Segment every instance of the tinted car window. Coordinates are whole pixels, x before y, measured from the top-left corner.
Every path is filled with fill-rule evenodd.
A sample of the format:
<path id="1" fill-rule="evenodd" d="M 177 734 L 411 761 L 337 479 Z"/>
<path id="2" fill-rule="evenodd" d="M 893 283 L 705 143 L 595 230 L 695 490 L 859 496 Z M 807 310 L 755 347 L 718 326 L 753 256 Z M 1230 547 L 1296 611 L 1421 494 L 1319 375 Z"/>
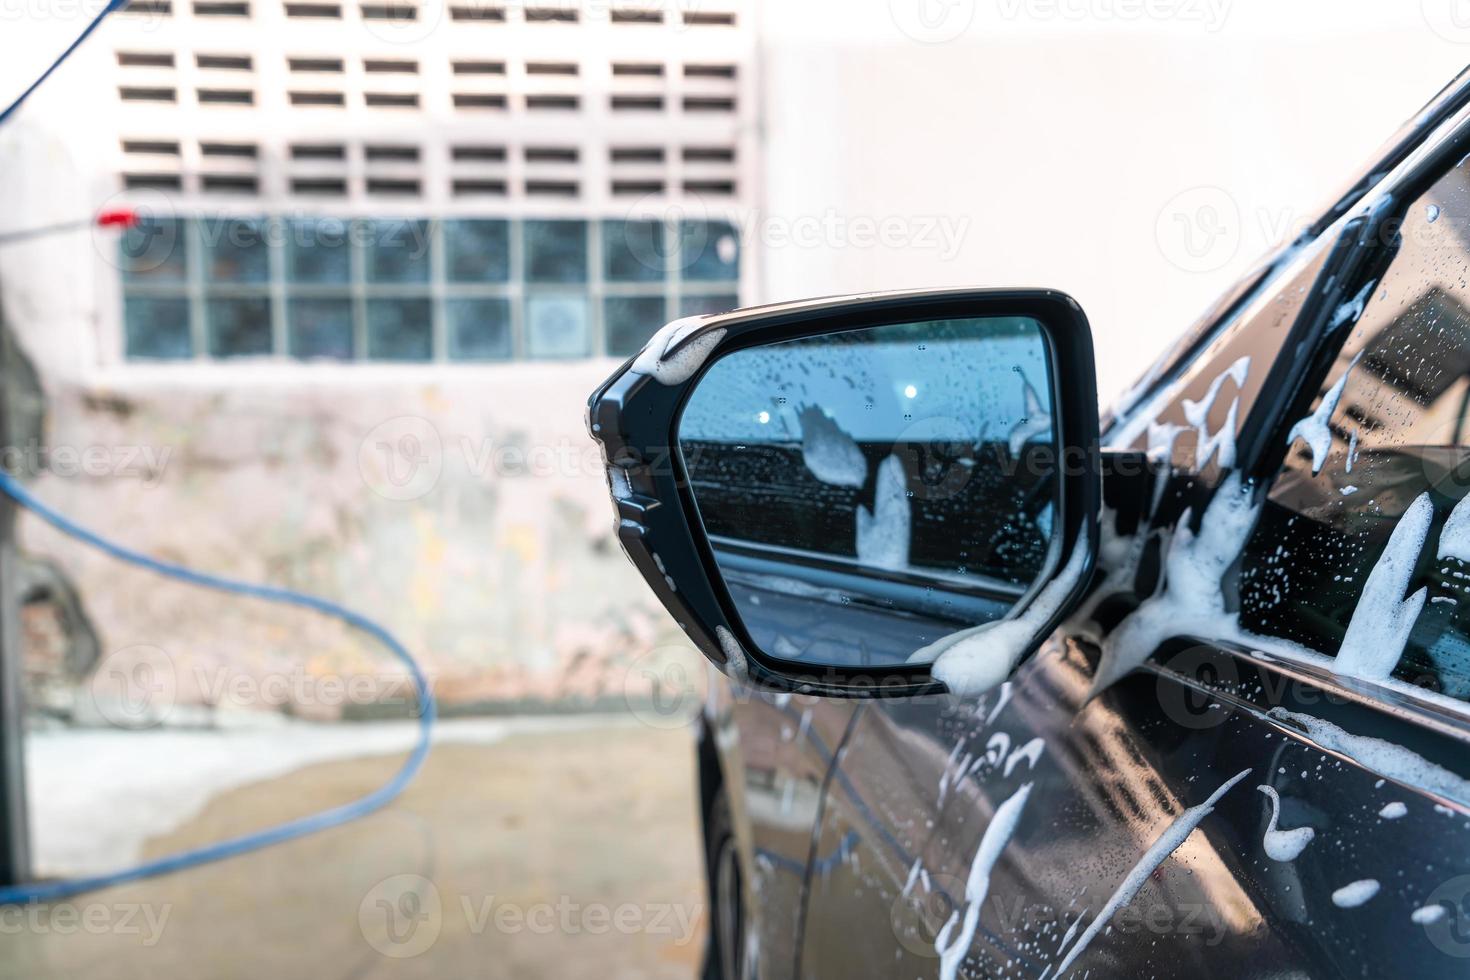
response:
<path id="1" fill-rule="evenodd" d="M 1245 554 L 1240 579 L 1242 626 L 1252 632 L 1290 640 L 1336 659 L 1337 670 L 1376 681 L 1390 676 L 1462 699 L 1470 698 L 1470 562 L 1470 549 L 1457 546 L 1458 531 L 1445 532 L 1445 523 L 1470 487 L 1470 170 L 1462 164 L 1408 209 L 1395 258 L 1382 280 L 1358 296 L 1363 310 L 1326 377 L 1309 416 L 1295 425 L 1288 458 L 1271 488 L 1261 521 Z M 1358 311 L 1351 304 L 1339 314 L 1345 320 Z M 1459 515 L 1470 517 L 1470 502 Z"/>

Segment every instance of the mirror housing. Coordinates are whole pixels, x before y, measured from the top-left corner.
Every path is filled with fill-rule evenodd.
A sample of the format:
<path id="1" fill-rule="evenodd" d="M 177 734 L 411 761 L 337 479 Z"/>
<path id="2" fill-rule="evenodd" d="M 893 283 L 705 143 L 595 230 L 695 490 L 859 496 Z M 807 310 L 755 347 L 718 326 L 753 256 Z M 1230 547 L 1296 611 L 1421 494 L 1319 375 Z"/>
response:
<path id="1" fill-rule="evenodd" d="M 603 450 L 621 547 L 683 630 L 712 662 L 734 679 L 776 690 L 842 697 L 911 696 L 944 692 L 976 694 L 1003 679 L 1059 624 L 1085 591 L 1097 553 L 1100 492 L 1097 401 L 1091 335 L 1084 313 L 1071 296 L 1045 289 L 970 290 L 966 289 L 863 294 L 774 305 L 677 320 L 661 329 L 637 356 L 619 368 L 589 399 L 588 428 Z M 760 648 L 745 625 L 703 522 L 680 441 L 680 423 L 695 388 L 721 358 L 754 348 L 869 329 L 957 321 L 1026 319 L 1036 323 L 1045 353 L 1052 439 L 1050 540 L 1039 572 L 1004 618 L 951 631 L 916 645 L 915 655 L 902 662 L 856 665 L 797 661 Z M 931 580 L 925 591 L 963 597 L 964 585 Z"/>

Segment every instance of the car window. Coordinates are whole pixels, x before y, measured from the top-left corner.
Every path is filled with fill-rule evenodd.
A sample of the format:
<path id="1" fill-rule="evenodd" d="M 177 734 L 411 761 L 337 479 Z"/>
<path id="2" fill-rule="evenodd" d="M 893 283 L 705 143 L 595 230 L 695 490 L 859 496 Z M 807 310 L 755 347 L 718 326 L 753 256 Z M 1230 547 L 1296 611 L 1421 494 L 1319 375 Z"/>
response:
<path id="1" fill-rule="evenodd" d="M 1456 510 L 1470 488 L 1470 167 L 1462 163 L 1411 205 L 1402 225 L 1397 253 L 1385 274 L 1338 314 L 1345 323 L 1361 311 L 1307 416 L 1295 423 L 1285 465 L 1271 486 L 1261 520 L 1243 557 L 1239 581 L 1242 627 L 1253 633 L 1286 639 L 1333 658 L 1336 672 L 1372 680 L 1396 679 L 1460 699 L 1470 699 L 1470 558 L 1460 520 L 1470 521 L 1470 503 Z"/>

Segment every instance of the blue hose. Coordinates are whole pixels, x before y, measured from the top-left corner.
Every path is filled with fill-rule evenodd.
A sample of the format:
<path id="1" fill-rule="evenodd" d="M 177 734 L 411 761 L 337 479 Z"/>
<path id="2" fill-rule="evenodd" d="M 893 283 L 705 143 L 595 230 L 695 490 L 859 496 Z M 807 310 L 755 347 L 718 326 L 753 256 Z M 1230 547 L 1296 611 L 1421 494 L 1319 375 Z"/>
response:
<path id="1" fill-rule="evenodd" d="M 11 475 L 0 470 L 0 491 L 62 532 L 124 562 L 198 586 L 312 610 L 340 620 L 376 638 L 407 667 L 415 685 L 419 710 L 419 740 L 395 776 L 380 788 L 352 802 L 256 832 L 185 851 L 113 873 L 0 888 L 0 904 L 45 901 L 185 869 L 250 852 L 335 827 L 377 811 L 399 796 L 418 772 L 429 752 L 437 705 L 420 665 L 401 643 L 382 626 L 360 614 L 328 600 L 282 588 L 244 583 L 162 561 L 115 543 L 79 525 L 39 500 Z"/>
<path id="2" fill-rule="evenodd" d="M 429 751 L 436 710 L 434 698 L 419 663 L 385 628 L 353 611 L 331 601 L 287 589 L 244 583 L 161 561 L 108 540 L 74 522 L 40 501 L 13 477 L 0 470 L 0 491 L 66 534 L 123 561 L 184 582 L 229 593 L 306 608 L 338 619 L 380 640 L 409 670 L 415 685 L 419 710 L 419 740 L 404 763 L 389 783 L 351 803 L 269 828 L 145 863 L 115 873 L 0 888 L 0 903 L 45 901 L 185 869 L 253 851 L 347 823 L 352 820 L 373 813 L 399 796 L 419 771 Z M 29 87 L 0 112 L 0 126 L 10 119 L 31 94 L 65 62 L 111 13 L 126 7 L 128 0 L 111 0 L 75 39 Z"/>

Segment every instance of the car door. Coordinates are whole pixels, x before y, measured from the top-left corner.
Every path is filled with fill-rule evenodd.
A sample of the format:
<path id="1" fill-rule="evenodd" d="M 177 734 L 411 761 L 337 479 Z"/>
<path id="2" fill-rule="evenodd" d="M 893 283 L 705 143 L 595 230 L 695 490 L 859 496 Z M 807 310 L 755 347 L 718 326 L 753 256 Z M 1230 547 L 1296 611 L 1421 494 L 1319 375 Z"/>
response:
<path id="1" fill-rule="evenodd" d="M 745 884 L 746 946 L 731 962 L 742 964 L 747 975 L 759 977 L 788 976 L 797 953 L 808 878 L 814 858 L 812 846 L 828 774 L 849 730 L 856 702 L 777 694 L 722 680 L 714 683 L 709 723 L 723 758 L 735 834 L 748 877 Z"/>
<path id="2" fill-rule="evenodd" d="M 817 978 L 880 972 L 902 976 L 1463 976 L 1470 944 L 1470 768 L 1465 765 L 1470 572 L 1446 523 L 1469 486 L 1470 215 L 1463 126 L 1420 147 L 1358 214 L 1281 260 L 1263 289 L 1249 290 L 1210 341 L 1110 436 L 1114 456 L 1098 576 L 1090 600 L 1010 682 L 984 698 L 875 703 L 858 716 L 823 805 L 817 852 L 844 856 L 813 879 L 798 975 Z"/>

